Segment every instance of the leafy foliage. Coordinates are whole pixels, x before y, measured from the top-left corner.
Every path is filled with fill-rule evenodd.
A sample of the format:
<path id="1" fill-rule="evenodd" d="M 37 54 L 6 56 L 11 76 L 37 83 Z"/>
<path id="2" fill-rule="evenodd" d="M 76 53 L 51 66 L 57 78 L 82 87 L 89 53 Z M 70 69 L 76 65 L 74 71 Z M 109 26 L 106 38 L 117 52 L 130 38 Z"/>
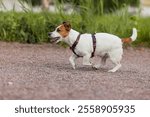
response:
<path id="1" fill-rule="evenodd" d="M 65 12 L 61 11 L 54 13 L 45 12 L 35 13 L 31 11 L 27 10 L 27 12 L 17 12 L 13 11 L 7 12 L 0 12 L 0 40 L 5 41 L 16 41 L 26 43 L 36 43 L 49 42 L 49 39 L 47 33 L 54 30 L 56 26 L 57 26 L 64 21 L 70 21 L 74 29 L 77 30 L 82 33 L 87 33 L 104 32 L 111 33 L 117 35 L 122 38 L 123 37 L 129 37 L 131 34 L 132 28 L 135 27 L 138 29 L 138 39 L 133 43 L 136 45 L 149 46 L 150 48 L 150 24 L 149 22 L 150 18 L 143 18 L 139 16 L 137 15 L 139 14 L 133 15 L 129 14 L 127 6 L 124 7 L 114 12 L 104 13 L 104 7 L 103 0 L 94 0 L 95 1 L 99 1 L 97 5 L 100 9 L 95 9 L 96 4 L 92 6 L 91 3 L 92 5 L 93 0 L 83 0 L 80 2 L 79 11 L 72 12 L 71 14 L 66 14 Z M 116 7 L 117 5 L 117 1 L 116 3 Z"/>

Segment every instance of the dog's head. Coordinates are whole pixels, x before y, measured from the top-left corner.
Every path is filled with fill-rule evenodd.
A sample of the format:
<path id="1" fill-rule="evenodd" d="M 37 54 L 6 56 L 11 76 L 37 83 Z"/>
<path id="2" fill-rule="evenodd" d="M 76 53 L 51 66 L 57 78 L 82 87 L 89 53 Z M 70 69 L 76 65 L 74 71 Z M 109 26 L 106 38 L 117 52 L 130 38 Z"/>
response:
<path id="1" fill-rule="evenodd" d="M 51 39 L 51 42 L 55 42 L 58 43 L 58 42 L 63 40 L 64 39 L 68 36 L 71 29 L 71 26 L 69 22 L 64 22 L 56 28 L 53 32 L 49 32 L 48 35 Z"/>

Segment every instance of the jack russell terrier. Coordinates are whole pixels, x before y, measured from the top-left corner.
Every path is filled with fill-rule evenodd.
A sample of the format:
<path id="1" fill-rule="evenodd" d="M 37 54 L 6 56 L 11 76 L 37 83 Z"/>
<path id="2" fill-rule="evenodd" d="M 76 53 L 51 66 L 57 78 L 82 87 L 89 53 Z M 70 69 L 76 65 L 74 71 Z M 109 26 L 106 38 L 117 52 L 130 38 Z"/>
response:
<path id="1" fill-rule="evenodd" d="M 122 58 L 123 53 L 123 49 L 122 44 L 125 43 L 129 43 L 136 40 L 137 36 L 137 32 L 136 28 L 133 28 L 133 32 L 131 37 L 122 39 L 117 36 L 111 34 L 105 33 L 100 33 L 90 34 L 84 33 L 86 34 L 81 34 L 77 31 L 71 28 L 71 26 L 69 22 L 64 22 L 56 28 L 53 32 L 49 32 L 48 34 L 51 39 L 51 42 L 55 42 L 58 43 L 59 41 L 63 41 L 67 43 L 70 47 L 73 53 L 69 59 L 70 62 L 74 70 L 76 66 L 75 61 L 78 57 L 83 57 L 83 65 L 86 65 L 93 66 L 93 68 L 98 69 L 103 65 L 105 64 L 107 58 L 111 58 L 110 59 L 115 65 L 115 67 L 107 72 L 115 72 L 121 67 L 121 63 L 120 62 Z M 101 62 L 99 62 L 99 64 L 94 65 L 90 62 L 90 58 L 96 56 L 100 56 L 101 58 Z"/>

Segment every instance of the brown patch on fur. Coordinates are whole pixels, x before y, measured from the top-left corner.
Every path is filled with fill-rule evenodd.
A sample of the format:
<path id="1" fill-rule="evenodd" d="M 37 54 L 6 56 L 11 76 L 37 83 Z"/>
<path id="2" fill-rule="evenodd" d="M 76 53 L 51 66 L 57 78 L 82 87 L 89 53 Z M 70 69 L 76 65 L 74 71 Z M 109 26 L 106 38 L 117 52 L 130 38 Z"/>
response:
<path id="1" fill-rule="evenodd" d="M 68 35 L 71 28 L 71 26 L 69 22 L 63 22 L 63 24 L 59 26 L 59 28 L 57 30 L 59 29 L 58 33 L 63 37 L 69 36 Z"/>
<path id="2" fill-rule="evenodd" d="M 68 22 L 63 22 L 63 24 L 66 30 L 69 31 L 70 31 L 71 27 L 71 24 Z"/>
<path id="3" fill-rule="evenodd" d="M 122 41 L 124 43 L 131 43 L 132 41 L 132 39 L 130 38 L 123 38 Z"/>

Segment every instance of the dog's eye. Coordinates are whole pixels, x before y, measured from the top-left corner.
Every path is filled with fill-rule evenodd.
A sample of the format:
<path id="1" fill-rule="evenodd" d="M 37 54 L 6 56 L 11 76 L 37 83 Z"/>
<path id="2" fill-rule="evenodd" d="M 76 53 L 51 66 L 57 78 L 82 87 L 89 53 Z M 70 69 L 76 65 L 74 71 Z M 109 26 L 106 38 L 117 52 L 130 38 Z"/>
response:
<path id="1" fill-rule="evenodd" d="M 62 31 L 58 28 L 57 31 L 58 32 Z"/>

